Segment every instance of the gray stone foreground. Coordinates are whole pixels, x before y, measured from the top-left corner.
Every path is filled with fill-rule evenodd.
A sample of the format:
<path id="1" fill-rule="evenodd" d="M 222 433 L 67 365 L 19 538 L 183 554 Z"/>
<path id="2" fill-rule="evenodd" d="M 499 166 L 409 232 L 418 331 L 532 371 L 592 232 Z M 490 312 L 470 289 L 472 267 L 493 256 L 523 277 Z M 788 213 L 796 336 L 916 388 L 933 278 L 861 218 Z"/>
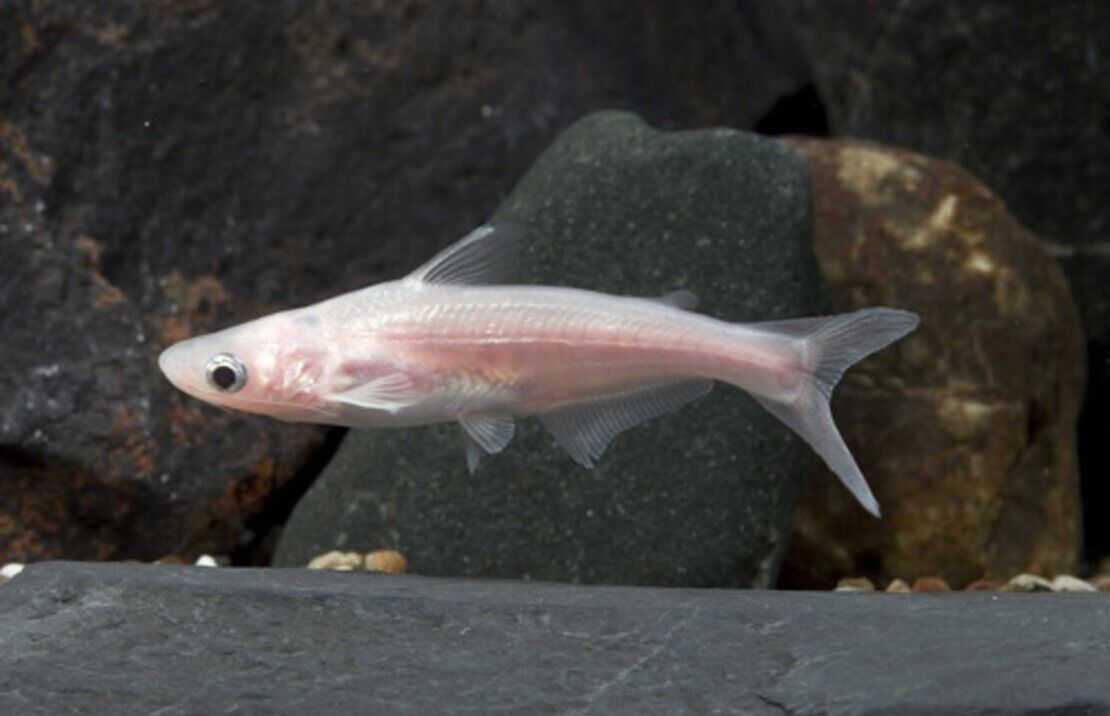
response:
<path id="1" fill-rule="evenodd" d="M 960 593 L 936 595 L 855 594 L 608 587 L 268 569 L 227 569 L 83 563 L 33 564 L 0 590 L 0 713 L 186 714 L 561 713 L 1047 713 L 1080 714 L 1110 713 L 1110 595 Z"/>

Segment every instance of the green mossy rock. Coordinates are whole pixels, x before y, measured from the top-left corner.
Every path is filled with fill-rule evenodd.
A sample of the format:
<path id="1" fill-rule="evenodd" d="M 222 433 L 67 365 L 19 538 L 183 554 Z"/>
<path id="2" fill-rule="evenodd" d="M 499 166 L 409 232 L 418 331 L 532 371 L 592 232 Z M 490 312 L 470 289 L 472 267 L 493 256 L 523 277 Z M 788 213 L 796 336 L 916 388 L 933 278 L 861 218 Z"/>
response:
<path id="1" fill-rule="evenodd" d="M 773 583 L 787 540 L 795 500 L 808 456 L 806 447 L 740 391 L 720 384 L 708 399 L 620 434 L 592 472 L 579 466 L 553 442 L 535 419 L 520 420 L 516 439 L 501 455 L 486 457 L 474 476 L 467 473 L 459 427 L 452 425 L 396 431 L 354 431 L 293 513 L 274 558 L 277 565 L 301 565 L 325 550 L 394 548 L 406 554 L 412 571 L 420 574 L 516 577 L 601 583 L 709 586 L 768 586 Z M 730 129 L 660 133 L 628 113 L 606 112 L 588 116 L 563 132 L 521 181 L 493 218 L 520 226 L 526 237 L 524 281 L 635 295 L 659 295 L 682 287 L 701 296 L 701 312 L 737 321 L 771 320 L 821 312 L 823 293 L 810 246 L 810 200 L 806 166 L 797 154 L 779 142 Z"/>

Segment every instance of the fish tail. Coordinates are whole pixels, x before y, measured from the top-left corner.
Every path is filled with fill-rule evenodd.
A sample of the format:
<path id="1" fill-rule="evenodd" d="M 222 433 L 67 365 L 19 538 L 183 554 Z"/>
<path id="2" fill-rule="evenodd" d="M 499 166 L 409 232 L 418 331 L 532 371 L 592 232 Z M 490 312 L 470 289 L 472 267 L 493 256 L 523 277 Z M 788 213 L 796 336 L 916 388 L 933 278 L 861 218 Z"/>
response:
<path id="1" fill-rule="evenodd" d="M 799 389 L 791 391 L 788 400 L 754 396 L 765 408 L 805 440 L 826 463 L 868 512 L 879 518 L 879 505 L 837 428 L 832 417 L 829 402 L 834 388 L 848 368 L 865 357 L 893 343 L 913 330 L 920 323 L 916 313 L 890 308 L 870 308 L 851 313 L 821 318 L 812 318 L 756 324 L 758 328 L 796 338 L 803 369 Z"/>

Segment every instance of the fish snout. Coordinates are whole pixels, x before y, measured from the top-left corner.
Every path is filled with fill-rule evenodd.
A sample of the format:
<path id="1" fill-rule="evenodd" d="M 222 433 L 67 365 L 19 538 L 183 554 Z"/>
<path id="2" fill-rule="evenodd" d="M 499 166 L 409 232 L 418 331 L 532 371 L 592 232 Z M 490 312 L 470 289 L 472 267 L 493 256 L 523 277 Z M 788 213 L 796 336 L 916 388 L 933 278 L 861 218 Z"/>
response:
<path id="1" fill-rule="evenodd" d="M 178 389 L 188 392 L 187 388 L 188 362 L 186 352 L 180 344 L 174 344 L 162 351 L 158 358 L 158 365 L 166 379 Z"/>

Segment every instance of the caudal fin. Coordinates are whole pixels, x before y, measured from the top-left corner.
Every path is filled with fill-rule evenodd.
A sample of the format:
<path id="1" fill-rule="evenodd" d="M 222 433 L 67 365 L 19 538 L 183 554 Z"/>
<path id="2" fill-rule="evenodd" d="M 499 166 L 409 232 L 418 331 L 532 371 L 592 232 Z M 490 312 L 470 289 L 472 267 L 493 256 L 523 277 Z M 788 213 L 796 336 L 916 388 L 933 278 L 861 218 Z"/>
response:
<path id="1" fill-rule="evenodd" d="M 847 314 L 821 318 L 811 318 L 758 324 L 759 328 L 774 331 L 805 341 L 800 351 L 807 371 L 801 390 L 789 402 L 754 396 L 766 409 L 802 437 L 827 464 L 869 513 L 880 517 L 879 505 L 832 419 L 829 402 L 833 389 L 850 366 L 911 332 L 919 323 L 919 317 L 911 312 L 887 308 L 870 308 Z"/>

